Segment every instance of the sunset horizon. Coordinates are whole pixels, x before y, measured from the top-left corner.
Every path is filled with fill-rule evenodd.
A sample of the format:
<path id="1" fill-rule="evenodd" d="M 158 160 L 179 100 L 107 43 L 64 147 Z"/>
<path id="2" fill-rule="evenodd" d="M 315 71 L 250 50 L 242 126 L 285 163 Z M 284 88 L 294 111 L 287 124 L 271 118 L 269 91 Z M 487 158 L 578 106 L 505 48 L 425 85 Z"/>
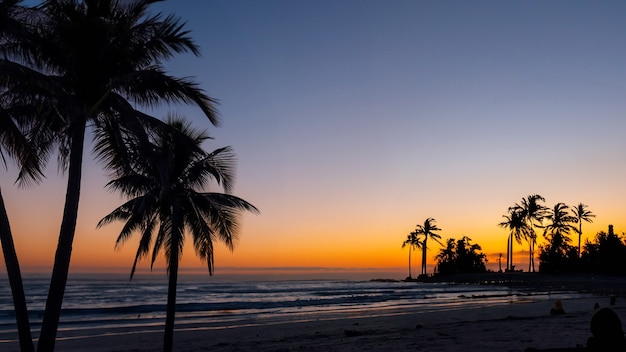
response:
<path id="1" fill-rule="evenodd" d="M 166 1 L 144 0 L 0 0 L 0 214 L 0 350 L 9 352 L 216 351 L 491 351 L 605 350 L 607 346 L 626 346 L 621 320 L 626 318 L 626 45 L 626 1 L 543 0 L 507 1 L 479 0 L 290 0 Z"/>
<path id="2" fill-rule="evenodd" d="M 514 4 L 402 2 L 389 5 L 375 2 L 332 1 L 320 3 L 279 1 L 273 6 L 209 2 L 183 7 L 167 1 L 153 4 L 153 10 L 182 17 L 202 52 L 202 56 L 182 55 L 164 63 L 166 71 L 184 77 L 193 77 L 216 102 L 221 125 L 213 128 L 199 110 L 189 106 L 155 107 L 150 113 L 163 120 L 169 113 L 185 116 L 196 129 L 206 130 L 212 138 L 202 145 L 207 151 L 231 145 L 237 158 L 233 193 L 258 207 L 260 214 L 242 214 L 238 241 L 232 253 L 219 245 L 215 257 L 215 267 L 291 267 L 406 268 L 407 250 L 400 247 L 407 234 L 427 218 L 435 218 L 443 240 L 467 236 L 481 246 L 493 271 L 500 253 L 506 254 L 507 230 L 498 227 L 508 209 L 532 193 L 545 197 L 544 205 L 585 203 L 597 218 L 583 226 L 583 243 L 612 224 L 619 235 L 626 231 L 624 219 L 626 191 L 621 175 L 626 172 L 625 142 L 621 133 L 626 127 L 624 51 L 619 45 L 623 4 L 609 2 L 600 4 L 527 2 Z M 54 153 L 49 159 L 41 185 L 16 186 L 17 170 L 11 159 L 0 180 L 20 262 L 24 269 L 51 266 L 58 238 L 67 178 L 57 167 Z M 104 189 L 110 174 L 94 156 L 91 126 L 86 132 L 81 198 L 71 267 L 132 267 L 138 236 L 116 249 L 114 244 L 122 222 L 96 230 L 96 223 L 125 200 L 120 196 Z M 203 268 L 188 245 L 181 265 L 186 268 Z M 440 245 L 430 242 L 427 258 L 431 269 Z M 527 261 L 521 253 L 515 260 L 517 268 L 527 270 Z M 514 251 L 525 251 L 527 244 L 514 244 Z M 541 230 L 537 230 L 539 244 L 544 242 Z M 149 267 L 149 261 L 139 261 L 139 267 Z"/>

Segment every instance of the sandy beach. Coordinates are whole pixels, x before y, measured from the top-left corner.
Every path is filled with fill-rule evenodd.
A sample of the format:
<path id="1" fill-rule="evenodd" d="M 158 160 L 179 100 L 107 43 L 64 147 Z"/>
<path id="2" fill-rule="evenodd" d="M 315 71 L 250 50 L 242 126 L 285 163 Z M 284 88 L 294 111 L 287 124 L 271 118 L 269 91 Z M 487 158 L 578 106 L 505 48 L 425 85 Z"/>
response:
<path id="1" fill-rule="evenodd" d="M 519 302 L 488 307 L 478 307 L 432 312 L 396 311 L 364 312 L 358 316 L 343 316 L 334 314 L 314 321 L 307 321 L 306 317 L 292 318 L 287 323 L 279 317 L 269 317 L 237 326 L 228 327 L 204 325 L 187 326 L 176 325 L 174 349 L 181 352 L 206 351 L 523 351 L 530 347 L 540 349 L 584 346 L 590 334 L 589 325 L 596 302 L 602 307 L 612 307 L 624 322 L 626 315 L 626 302 L 619 298 L 614 306 L 610 306 L 610 296 L 598 295 L 590 298 L 562 299 L 565 315 L 551 315 L 550 310 L 555 304 L 549 296 L 544 300 L 533 302 Z M 123 328 L 87 331 L 59 332 L 60 338 L 57 343 L 57 350 L 70 352 L 79 351 L 156 351 L 160 349 L 162 338 L 162 326 L 155 326 L 139 331 Z M 18 351 L 17 344 L 3 344 L 3 350 L 9 352 Z M 77 339 L 72 334 L 81 335 Z"/>
<path id="2" fill-rule="evenodd" d="M 224 351 L 286 351 L 465 351 L 525 351 L 530 348 L 540 349 L 584 347 L 590 335 L 590 321 L 598 308 L 609 307 L 617 313 L 622 322 L 626 322 L 626 282 L 620 278 L 588 275 L 547 275 L 516 273 L 512 274 L 464 275 L 444 278 L 450 283 L 352 282 L 317 281 L 289 282 L 266 282 L 247 284 L 204 284 L 191 280 L 181 292 L 190 292 L 186 298 L 181 295 L 182 303 L 175 328 L 174 349 L 179 352 Z M 162 289 L 152 296 L 146 296 L 146 287 L 154 287 L 159 282 L 147 281 L 139 286 L 115 279 L 97 278 L 93 281 L 76 281 L 76 295 L 68 297 L 68 305 L 76 304 L 76 296 L 97 292 L 105 286 L 124 296 L 133 294 L 139 305 L 131 310 L 137 317 L 110 315 L 85 315 L 90 319 L 104 319 L 95 324 L 67 324 L 59 330 L 56 350 L 62 352 L 92 351 L 97 352 L 144 352 L 161 350 L 163 335 L 163 318 L 143 318 L 152 308 L 144 312 L 140 308 L 154 300 L 163 301 Z M 221 291 L 210 299 L 219 300 L 220 295 L 230 295 L 234 292 L 251 292 L 264 302 L 300 299 L 314 299 L 315 306 L 289 304 L 279 309 L 260 308 L 249 312 L 227 304 L 211 309 L 196 306 L 192 303 L 204 299 L 206 292 L 213 292 L 218 285 Z M 0 330 L 0 352 L 19 352 L 16 331 Z M 349 301 L 336 301 L 344 292 L 357 295 L 369 303 L 356 305 Z M 562 302 L 564 314 L 550 314 L 558 299 Z M 248 301 L 241 295 L 236 300 L 254 306 L 254 300 Z M 378 302 L 372 298 L 379 294 L 390 300 Z M 106 301 L 102 304 L 124 305 L 117 301 Z M 97 296 L 101 300 L 111 297 L 111 293 Z M 422 295 L 426 292 L 433 297 L 442 297 L 426 299 Z M 333 297 L 332 303 L 318 300 Z M 82 317 L 68 314 L 68 320 Z M 320 295 L 308 295 L 308 289 Z M 38 332 L 35 327 L 33 332 L 36 340 Z M 258 290 L 272 286 L 268 291 Z M 183 309 L 191 303 L 192 309 Z M 277 298 L 282 294 L 289 298 Z"/>

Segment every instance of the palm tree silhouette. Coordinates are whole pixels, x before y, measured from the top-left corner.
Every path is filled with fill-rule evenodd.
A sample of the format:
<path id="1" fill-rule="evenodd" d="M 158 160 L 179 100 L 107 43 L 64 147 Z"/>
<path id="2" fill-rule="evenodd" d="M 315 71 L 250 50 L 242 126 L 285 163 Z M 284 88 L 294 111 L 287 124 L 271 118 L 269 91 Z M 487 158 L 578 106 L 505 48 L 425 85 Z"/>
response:
<path id="1" fill-rule="evenodd" d="M 540 258 L 542 259 L 540 270 L 545 271 L 557 272 L 567 267 L 567 263 L 574 257 L 578 257 L 576 253 L 572 253 L 576 250 L 568 244 L 572 241 L 567 234 L 573 231 L 578 231 L 574 225 L 576 218 L 570 215 L 569 207 L 563 203 L 557 203 L 553 208 L 548 211 L 546 217 L 551 222 L 543 227 L 544 229 L 543 237 L 549 242 L 543 249 Z"/>
<path id="2" fill-rule="evenodd" d="M 516 241 L 520 244 L 522 243 L 522 239 L 528 238 L 530 231 L 526 222 L 522 209 L 517 207 L 510 207 L 508 215 L 502 215 L 506 220 L 497 225 L 510 231 L 507 241 L 507 248 L 506 271 L 511 271 L 514 269 L 513 260 L 513 242 Z"/>
<path id="3" fill-rule="evenodd" d="M 422 269 L 421 274 L 426 276 L 427 272 L 426 264 L 427 256 L 427 242 L 428 238 L 431 238 L 441 245 L 443 244 L 438 240 L 442 237 L 434 231 L 441 231 L 442 230 L 435 225 L 435 218 L 427 218 L 422 225 L 417 225 L 416 231 L 418 235 L 423 235 L 424 239 L 422 243 Z"/>
<path id="4" fill-rule="evenodd" d="M 26 115 L 22 117 L 32 118 L 43 127 L 38 131 L 53 133 L 56 138 L 54 144 L 45 145 L 48 156 L 50 148 L 58 146 L 61 166 L 67 173 L 67 191 L 51 279 L 38 344 L 38 351 L 53 351 L 68 273 L 79 205 L 82 171 L 82 161 L 87 125 L 96 133 L 107 120 L 119 126 L 111 132 L 119 135 L 125 129 L 134 130 L 138 133 L 148 127 L 154 127 L 163 123 L 140 112 L 139 107 L 156 107 L 161 103 L 183 103 L 197 105 L 212 124 L 217 125 L 218 119 L 213 107 L 214 101 L 191 80 L 172 77 L 163 70 L 162 62 L 179 53 L 190 52 L 198 56 L 199 50 L 180 21 L 173 16 L 149 15 L 148 8 L 156 1 L 150 0 L 127 1 L 115 0 L 56 1 L 46 0 L 35 10 L 41 12 L 36 16 L 31 16 L 30 31 L 17 45 L 6 51 L 0 66 L 0 78 L 4 99 L 19 101 L 40 109 L 36 116 Z"/>
<path id="5" fill-rule="evenodd" d="M 408 266 L 408 279 L 412 279 L 411 266 L 411 253 L 414 249 L 418 249 L 421 248 L 421 243 L 418 236 L 418 232 L 417 231 L 414 231 L 409 234 L 406 239 L 402 244 L 402 249 L 409 245 Z"/>
<path id="6" fill-rule="evenodd" d="M 34 347 L 31 334 L 27 306 L 19 262 L 17 256 L 15 249 L 10 225 L 2 195 L 0 190 L 0 241 L 2 245 L 2 249 L 12 294 L 14 308 L 20 346 L 20 351 L 34 351 Z"/>
<path id="7" fill-rule="evenodd" d="M 229 249 L 233 251 L 238 229 L 237 220 L 241 211 L 259 212 L 254 206 L 242 199 L 230 194 L 234 175 L 234 155 L 229 147 L 219 149 L 207 154 L 201 148 L 201 143 L 209 137 L 205 133 L 196 131 L 179 119 L 173 119 L 168 122 L 176 131 L 162 132 L 148 144 L 129 136 L 126 140 L 127 150 L 122 150 L 115 144 L 101 140 L 96 149 L 101 157 L 106 161 L 109 168 L 116 171 L 116 178 L 107 184 L 108 188 L 119 191 L 131 199 L 107 215 L 98 223 L 98 227 L 119 220 L 126 222 L 117 240 L 116 246 L 120 246 L 135 232 L 142 234 L 131 272 L 132 279 L 138 260 L 147 256 L 152 246 L 152 265 L 162 249 L 165 254 L 169 278 L 167 307 L 163 351 L 172 351 L 178 267 L 184 245 L 185 229 L 189 232 L 194 244 L 196 254 L 207 263 L 209 274 L 213 274 L 214 265 L 213 242 L 218 239 L 225 243 Z M 211 180 L 221 185 L 226 193 L 211 193 L 202 191 Z M 111 123 L 110 128 L 116 127 Z"/>
<path id="8" fill-rule="evenodd" d="M 556 236 L 563 240 L 563 244 L 571 241 L 567 235 L 573 231 L 577 232 L 576 228 L 573 224 L 577 219 L 569 214 L 569 207 L 565 204 L 561 202 L 555 204 L 553 208 L 548 210 L 545 216 L 551 223 L 544 226 L 544 236 L 550 235 L 554 238 Z"/>
<path id="9" fill-rule="evenodd" d="M 20 168 L 17 181 L 20 186 L 27 185 L 32 181 L 36 183 L 40 182 L 43 176 L 42 171 L 42 159 L 46 155 L 37 149 L 38 145 L 35 140 L 29 140 L 28 136 L 34 134 L 36 124 L 31 124 L 23 117 L 37 113 L 32 106 L 25 105 L 20 100 L 2 99 L 0 109 L 0 161 L 6 167 L 5 155 L 14 159 Z M 13 237 L 7 212 L 1 191 L 0 192 L 0 241 L 11 290 L 21 352 L 32 352 L 34 349 L 26 300 L 20 266 L 14 244 Z M 5 53 L 20 49 L 18 43 L 23 39 L 27 32 L 27 21 L 30 11 L 20 5 L 20 0 L 2 0 L 0 4 L 0 48 Z M 1 76 L 3 81 L 14 79 L 10 72 L 4 72 Z M 11 90 L 7 88 L 5 93 L 11 94 Z"/>
<path id="10" fill-rule="evenodd" d="M 534 254 L 537 237 L 534 229 L 536 222 L 541 222 L 544 217 L 547 208 L 539 203 L 539 201 L 546 201 L 543 197 L 537 194 L 534 194 L 522 199 L 521 204 L 517 204 L 513 207 L 520 209 L 528 226 L 529 231 L 527 237 L 529 245 L 529 272 L 535 272 L 534 258 Z"/>
<path id="11" fill-rule="evenodd" d="M 579 227 L 577 231 L 578 235 L 578 254 L 580 258 L 581 252 L 581 248 L 582 226 L 582 222 L 585 221 L 591 223 L 593 222 L 592 218 L 596 216 L 592 212 L 587 209 L 587 205 L 583 204 L 584 203 L 580 203 L 572 208 L 575 217 Z"/>
<path id="12" fill-rule="evenodd" d="M 450 268 L 450 266 L 456 265 L 455 261 L 457 258 L 457 241 L 453 238 L 449 238 L 446 242 L 445 247 L 440 250 L 436 257 L 438 264 L 439 269 L 439 273 L 443 273 L 446 271 L 449 273 L 457 271 L 455 267 Z M 447 270 L 444 270 L 445 266 L 448 266 Z"/>

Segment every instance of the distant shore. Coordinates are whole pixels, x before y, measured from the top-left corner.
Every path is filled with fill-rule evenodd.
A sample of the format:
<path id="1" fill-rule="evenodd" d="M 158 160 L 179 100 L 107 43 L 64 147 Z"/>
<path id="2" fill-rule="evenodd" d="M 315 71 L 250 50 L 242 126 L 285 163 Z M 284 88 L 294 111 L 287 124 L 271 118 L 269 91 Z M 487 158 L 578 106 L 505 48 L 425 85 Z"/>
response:
<path id="1" fill-rule="evenodd" d="M 549 274 L 522 272 L 489 272 L 487 273 L 455 274 L 445 275 L 436 275 L 412 280 L 418 282 L 430 283 L 443 282 L 465 284 L 494 285 L 511 287 L 523 290 L 560 291 L 571 291 L 585 293 L 591 293 L 601 295 L 613 295 L 622 297 L 626 297 L 626 276 L 616 276 L 592 274 Z"/>

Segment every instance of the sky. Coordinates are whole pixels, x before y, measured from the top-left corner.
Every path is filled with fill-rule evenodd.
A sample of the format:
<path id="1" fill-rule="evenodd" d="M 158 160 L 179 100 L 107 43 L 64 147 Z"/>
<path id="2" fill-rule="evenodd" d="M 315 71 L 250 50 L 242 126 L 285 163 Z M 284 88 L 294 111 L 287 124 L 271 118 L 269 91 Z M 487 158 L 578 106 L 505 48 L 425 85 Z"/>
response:
<path id="1" fill-rule="evenodd" d="M 208 150 L 231 145 L 238 156 L 236 194 L 260 208 L 260 215 L 244 214 L 234 253 L 219 245 L 215 255 L 216 275 L 235 273 L 265 273 L 286 274 L 347 272 L 404 277 L 407 273 L 408 250 L 400 247 L 406 236 L 427 218 L 435 218 L 443 240 L 468 236 L 487 254 L 490 269 L 498 270 L 498 254 L 506 254 L 507 231 L 497 226 L 509 207 L 531 194 L 540 194 L 549 208 L 558 202 L 574 205 L 583 202 L 596 216 L 593 223 L 583 223 L 583 241 L 613 224 L 617 233 L 626 232 L 624 175 L 626 171 L 626 1 L 375 1 L 365 0 L 239 1 L 188 0 L 156 3 L 152 13 L 174 14 L 185 22 L 202 55 L 181 55 L 163 64 L 171 75 L 193 77 L 210 96 L 219 99 L 220 127 L 212 127 L 196 107 L 166 106 L 151 112 L 161 118 L 172 112 L 187 117 L 195 127 L 206 129 L 214 139 L 205 145 Z M 16 168 L 3 169 L 0 181 L 23 271 L 48 272 L 52 266 L 63 205 L 66 179 L 51 159 L 46 181 L 35 187 L 19 188 L 14 184 Z M 119 195 L 105 191 L 106 173 L 87 149 L 78 222 L 72 260 L 72 271 L 130 271 L 138 240 L 134 238 L 116 250 L 115 241 L 121 223 L 96 230 L 96 222 L 124 201 Z M 188 242 L 182 261 L 183 270 L 206 272 Z M 515 265 L 527 269 L 527 244 L 516 245 Z M 440 245 L 429 243 L 429 272 Z M 419 252 L 414 252 L 413 273 L 419 271 Z M 139 267 L 150 270 L 146 260 Z"/>

